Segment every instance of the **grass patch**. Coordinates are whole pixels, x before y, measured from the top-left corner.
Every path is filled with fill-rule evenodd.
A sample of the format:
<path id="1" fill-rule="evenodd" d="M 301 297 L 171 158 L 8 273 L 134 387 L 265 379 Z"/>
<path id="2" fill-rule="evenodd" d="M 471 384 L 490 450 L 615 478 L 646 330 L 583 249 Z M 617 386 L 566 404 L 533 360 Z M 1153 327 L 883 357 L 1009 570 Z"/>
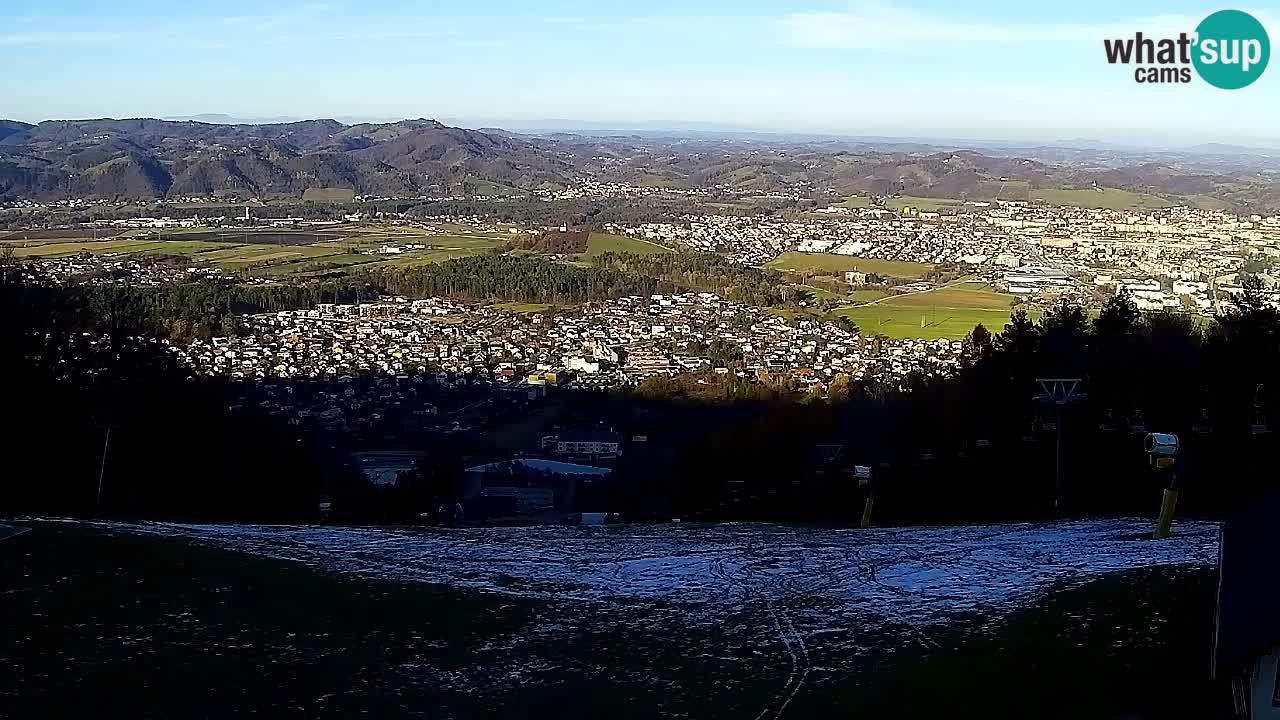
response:
<path id="1" fill-rule="evenodd" d="M 854 302 L 859 303 L 866 303 L 876 301 L 884 298 L 891 294 L 886 291 L 875 289 L 860 289 L 855 290 L 848 294 L 848 298 Z"/>
<path id="2" fill-rule="evenodd" d="M 1125 210 L 1157 209 L 1171 207 L 1174 203 L 1165 199 L 1152 195 L 1111 188 L 1098 189 L 1053 189 L 1044 188 L 1033 190 L 1031 194 L 1032 199 L 1056 205 L 1102 209 Z"/>
<path id="3" fill-rule="evenodd" d="M 887 207 L 899 212 L 905 207 L 924 212 L 935 212 L 945 208 L 953 208 L 963 206 L 963 201 L 958 199 L 944 198 L 931 198 L 911 196 L 901 196 L 887 199 L 885 203 Z"/>
<path id="4" fill-rule="evenodd" d="M 858 271 L 890 277 L 909 278 L 920 278 L 935 268 L 931 264 L 906 261 L 886 260 L 825 253 L 806 253 L 794 251 L 787 251 L 767 264 L 769 268 L 787 271 L 833 272 Z"/>
<path id="5" fill-rule="evenodd" d="M 416 251 L 392 258 L 393 259 L 376 262 L 359 267 L 379 268 L 392 267 L 406 267 L 443 262 L 449 260 L 480 255 L 486 251 L 482 249 L 453 248 Z"/>
<path id="6" fill-rule="evenodd" d="M 326 203 L 349 203 L 353 202 L 356 194 L 353 189 L 341 188 L 308 188 L 303 193 L 302 198 L 304 202 L 308 201 Z"/>
<path id="7" fill-rule="evenodd" d="M 1228 210 L 1232 207 L 1231 203 L 1213 196 L 1197 194 L 1189 196 L 1185 198 L 1190 204 L 1199 209 L 1213 211 Z"/>
<path id="8" fill-rule="evenodd" d="M 583 258 L 591 258 L 607 252 L 641 254 L 659 254 L 673 252 L 670 248 L 644 240 L 606 233 L 592 232 L 589 239 L 587 252 L 582 255 Z"/>
<path id="9" fill-rule="evenodd" d="M 870 198 L 865 196 L 850 197 L 839 203 L 835 206 L 851 209 L 867 209 L 874 206 Z"/>
<path id="10" fill-rule="evenodd" d="M 813 294 L 816 300 L 846 300 L 848 295 L 836 293 L 826 289 L 810 285 L 800 284 L 793 286 L 809 292 Z"/>
<path id="11" fill-rule="evenodd" d="M 985 180 L 978 183 L 974 191 L 967 195 L 967 199 L 980 202 L 996 200 L 1017 201 L 1027 201 L 1031 190 L 1030 183 L 1024 180 L 1010 180 L 1006 181 L 994 180 Z"/>

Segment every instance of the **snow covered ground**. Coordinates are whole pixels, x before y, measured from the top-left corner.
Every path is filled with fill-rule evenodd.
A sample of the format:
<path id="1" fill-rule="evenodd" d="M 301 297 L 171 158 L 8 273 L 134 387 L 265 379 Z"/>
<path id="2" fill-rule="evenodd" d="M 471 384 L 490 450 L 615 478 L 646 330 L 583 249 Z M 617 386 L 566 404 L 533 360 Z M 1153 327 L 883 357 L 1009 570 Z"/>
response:
<path id="1" fill-rule="evenodd" d="M 959 612 L 1011 609 L 1036 598 L 1050 588 L 1086 582 L 1107 573 L 1151 566 L 1213 566 L 1217 553 L 1217 524 L 1181 523 L 1170 541 L 1150 541 L 1150 520 L 1132 519 L 977 526 L 879 529 L 824 529 L 758 524 L 494 528 L 451 530 L 228 525 L 108 524 L 111 531 L 184 537 L 226 548 L 302 563 L 313 568 L 371 578 L 440 584 L 568 602 L 653 601 L 720 606 L 759 600 L 776 603 L 798 600 L 856 606 L 914 625 L 942 621 Z"/>

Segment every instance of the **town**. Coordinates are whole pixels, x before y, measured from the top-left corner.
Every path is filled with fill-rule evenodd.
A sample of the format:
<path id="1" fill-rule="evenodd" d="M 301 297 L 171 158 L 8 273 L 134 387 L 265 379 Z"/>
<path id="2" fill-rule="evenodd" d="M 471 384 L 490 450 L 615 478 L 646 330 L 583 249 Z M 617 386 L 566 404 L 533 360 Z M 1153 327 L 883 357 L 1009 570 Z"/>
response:
<path id="1" fill-rule="evenodd" d="M 441 299 L 409 300 L 398 298 L 359 305 L 319 305 L 314 309 L 245 316 L 246 334 L 173 346 L 173 352 L 198 373 L 244 379 L 281 378 L 336 378 L 367 373 L 398 375 L 436 374 L 440 380 L 478 381 L 529 386 L 531 393 L 548 384 L 576 388 L 626 387 L 650 376 L 691 372 L 734 376 L 755 381 L 770 373 L 792 377 L 799 389 L 823 392 L 836 376 L 900 381 L 913 372 L 936 374 L 955 366 L 961 345 L 958 341 L 894 340 L 861 336 L 836 324 L 805 320 L 789 321 L 759 308 L 727 302 L 709 293 L 627 297 L 566 311 L 517 312 L 486 305 Z"/>

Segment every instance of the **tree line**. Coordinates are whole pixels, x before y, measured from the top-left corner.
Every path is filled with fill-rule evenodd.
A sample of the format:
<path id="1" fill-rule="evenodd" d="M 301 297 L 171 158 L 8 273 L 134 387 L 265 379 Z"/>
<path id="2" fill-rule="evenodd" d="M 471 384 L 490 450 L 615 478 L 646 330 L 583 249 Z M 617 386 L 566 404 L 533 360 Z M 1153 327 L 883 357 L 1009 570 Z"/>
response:
<path id="1" fill-rule="evenodd" d="M 760 306 L 777 306 L 790 305 L 813 300 L 811 292 L 789 286 L 781 274 L 776 271 L 741 265 L 715 253 L 690 252 L 642 254 L 606 252 L 592 258 L 593 267 L 611 271 L 628 273 L 661 280 L 683 288 L 713 292 L 731 301 Z"/>

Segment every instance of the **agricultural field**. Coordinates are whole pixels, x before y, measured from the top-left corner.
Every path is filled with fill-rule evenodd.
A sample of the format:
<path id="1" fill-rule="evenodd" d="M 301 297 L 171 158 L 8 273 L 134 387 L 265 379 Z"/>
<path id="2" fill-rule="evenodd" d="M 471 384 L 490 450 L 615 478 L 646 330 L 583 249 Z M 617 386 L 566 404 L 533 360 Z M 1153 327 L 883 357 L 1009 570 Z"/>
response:
<path id="1" fill-rule="evenodd" d="M 59 229 L 0 231 L 0 242 L 14 244 L 40 240 L 71 240 L 75 239 L 90 240 L 106 239 L 121 234 L 117 231 L 109 229 L 76 228 L 74 229 Z"/>
<path id="2" fill-rule="evenodd" d="M 301 245 L 285 246 L 259 245 L 244 245 L 227 247 L 203 253 L 194 259 L 230 270 L 248 269 L 252 266 L 289 260 L 321 258 L 340 254 L 341 250 L 337 248 Z"/>
<path id="3" fill-rule="evenodd" d="M 224 244 L 198 241 L 162 241 L 138 239 L 113 239 L 97 241 L 41 242 L 23 246 L 14 245 L 14 256 L 21 258 L 49 258 L 75 255 L 86 252 L 96 254 L 162 254 L 191 255 L 228 247 Z"/>
<path id="4" fill-rule="evenodd" d="M 607 252 L 642 254 L 657 254 L 673 252 L 670 248 L 644 240 L 606 233 L 596 233 L 592 232 L 588 242 L 588 250 L 580 257 L 588 259 Z"/>
<path id="5" fill-rule="evenodd" d="M 335 270 L 351 270 L 355 266 L 378 262 L 378 257 L 365 254 L 340 254 L 311 257 L 283 263 L 251 268 L 250 274 L 257 276 L 274 277 L 281 277 L 290 275 L 303 276 L 314 274 L 331 272 Z"/>
<path id="6" fill-rule="evenodd" d="M 846 271 L 858 271 L 890 277 L 909 278 L 921 278 L 934 269 L 933 265 L 925 263 L 876 259 L 826 253 L 808 253 L 787 251 L 766 265 L 776 270 L 839 273 Z"/>
<path id="7" fill-rule="evenodd" d="M 1120 210 L 1136 210 L 1166 208 L 1176 204 L 1156 196 L 1112 188 L 1098 189 L 1047 189 L 1043 188 L 1032 191 L 1031 196 L 1033 200 L 1040 200 L 1053 205 Z"/>
<path id="8" fill-rule="evenodd" d="M 9 240 L 17 257 L 33 259 L 63 257 L 86 252 L 126 256 L 175 255 L 186 256 L 199 265 L 212 265 L 230 271 L 269 277 L 305 276 L 338 270 L 368 267 L 412 266 L 483 254 L 508 237 L 507 232 L 483 231 L 467 226 L 450 224 L 428 229 L 421 228 L 358 226 L 335 231 L 249 230 L 220 230 L 203 228 L 166 230 L 161 233 L 149 230 L 133 230 L 102 239 L 76 237 L 75 231 L 58 231 L 71 235 L 54 237 L 45 232 L 38 238 Z M 421 245 L 422 249 L 408 249 L 393 255 L 379 254 L 378 249 L 386 245 L 408 246 Z"/>
<path id="9" fill-rule="evenodd" d="M 307 188 L 301 197 L 305 201 L 309 201 L 327 203 L 351 203 L 355 197 L 355 190 L 344 188 Z"/>

